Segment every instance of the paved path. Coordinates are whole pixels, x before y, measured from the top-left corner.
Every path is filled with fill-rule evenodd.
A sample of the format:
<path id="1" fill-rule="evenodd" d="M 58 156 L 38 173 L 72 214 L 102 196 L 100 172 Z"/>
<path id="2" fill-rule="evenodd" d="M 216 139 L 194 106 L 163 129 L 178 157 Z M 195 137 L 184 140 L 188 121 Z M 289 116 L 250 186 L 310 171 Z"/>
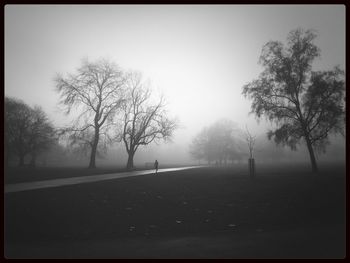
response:
<path id="1" fill-rule="evenodd" d="M 23 183 L 9 184 L 5 185 L 5 193 L 17 192 L 24 191 L 33 190 L 52 187 L 58 187 L 67 185 L 71 185 L 83 183 L 87 183 L 120 178 L 136 176 L 150 174 L 154 174 L 156 170 L 152 169 L 150 170 L 136 171 L 126 172 L 107 174 L 103 174 L 77 177 L 56 179 L 39 181 Z M 162 173 L 166 172 L 197 168 L 202 166 L 189 166 L 187 167 L 171 168 L 163 169 L 159 169 L 157 173 Z"/>

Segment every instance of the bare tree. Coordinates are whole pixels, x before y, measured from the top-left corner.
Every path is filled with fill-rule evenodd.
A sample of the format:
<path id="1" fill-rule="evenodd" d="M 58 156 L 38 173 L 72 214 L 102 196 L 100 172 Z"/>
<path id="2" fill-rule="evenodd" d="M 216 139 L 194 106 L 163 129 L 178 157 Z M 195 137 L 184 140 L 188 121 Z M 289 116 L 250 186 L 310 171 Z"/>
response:
<path id="1" fill-rule="evenodd" d="M 250 157 L 248 162 L 249 168 L 250 176 L 252 179 L 255 175 L 255 161 L 253 157 L 253 153 L 255 145 L 256 137 L 257 136 L 253 136 L 249 131 L 247 127 L 246 128 L 245 135 L 245 139 L 246 139 L 249 151 L 249 157 Z"/>
<path id="2" fill-rule="evenodd" d="M 305 140 L 308 149 L 313 173 L 318 171 L 314 149 L 325 150 L 325 146 L 329 143 L 328 137 L 330 133 L 343 133 L 345 116 L 345 102 L 344 98 L 345 90 L 344 72 L 337 67 L 330 71 L 311 72 L 312 61 L 320 55 L 320 50 L 313 42 L 316 37 L 315 31 L 309 30 L 295 29 L 289 33 L 287 46 L 277 41 L 270 41 L 263 47 L 260 62 L 265 69 L 260 75 L 258 79 L 251 82 L 243 87 L 243 94 L 253 100 L 251 109 L 259 119 L 263 114 L 271 121 L 275 121 L 278 128 L 268 133 L 268 139 L 274 138 L 276 144 L 289 145 L 293 151 L 301 139 Z"/>
<path id="3" fill-rule="evenodd" d="M 76 117 L 73 125 L 65 130 L 73 144 L 77 144 L 91 150 L 90 157 L 89 168 L 96 168 L 96 156 L 98 149 L 99 141 L 110 142 L 108 129 L 113 123 L 113 119 L 116 113 L 120 108 L 124 101 L 124 87 L 125 79 L 122 70 L 115 64 L 105 59 L 101 59 L 94 62 L 89 62 L 88 60 L 84 60 L 81 67 L 78 69 L 76 74 L 71 74 L 64 78 L 59 74 L 55 80 L 57 91 L 60 93 L 61 99 L 60 103 L 66 107 L 66 114 L 69 114 L 72 110 L 76 110 L 81 113 Z"/>
<path id="4" fill-rule="evenodd" d="M 249 131 L 246 125 L 245 135 L 244 133 L 245 139 L 246 141 L 248 146 L 249 152 L 249 158 L 252 159 L 253 159 L 253 153 L 256 140 L 256 136 L 253 136 Z"/>
<path id="5" fill-rule="evenodd" d="M 141 74 L 137 72 L 129 72 L 127 76 L 127 101 L 123 106 L 123 122 L 122 139 L 125 145 L 128 154 L 127 169 L 130 169 L 134 167 L 133 158 L 140 145 L 147 145 L 154 141 L 170 139 L 178 125 L 176 120 L 168 119 L 163 98 L 160 98 L 158 102 L 152 104 L 151 97 L 151 90 L 143 83 Z"/>

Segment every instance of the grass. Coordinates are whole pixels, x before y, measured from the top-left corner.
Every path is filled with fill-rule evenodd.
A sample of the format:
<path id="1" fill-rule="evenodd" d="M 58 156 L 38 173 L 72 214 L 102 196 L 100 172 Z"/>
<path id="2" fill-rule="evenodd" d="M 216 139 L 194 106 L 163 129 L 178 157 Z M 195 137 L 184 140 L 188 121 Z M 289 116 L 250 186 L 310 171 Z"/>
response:
<path id="1" fill-rule="evenodd" d="M 324 172 L 317 176 L 310 174 L 307 169 L 295 167 L 286 169 L 261 166 L 257 178 L 251 181 L 243 168 L 202 168 L 172 172 L 157 175 L 153 174 L 116 180 L 5 194 L 5 254 L 9 257 L 161 257 L 169 258 L 178 257 L 226 257 L 230 258 L 249 257 L 281 257 L 285 258 L 306 257 L 343 257 L 345 253 L 345 167 L 333 166 L 324 167 Z"/>

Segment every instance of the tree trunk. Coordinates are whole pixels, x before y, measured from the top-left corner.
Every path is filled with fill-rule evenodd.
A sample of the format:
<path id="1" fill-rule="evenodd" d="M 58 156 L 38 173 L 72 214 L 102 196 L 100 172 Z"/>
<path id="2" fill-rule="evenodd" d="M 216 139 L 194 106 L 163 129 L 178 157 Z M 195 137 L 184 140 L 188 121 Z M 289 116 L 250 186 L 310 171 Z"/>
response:
<path id="1" fill-rule="evenodd" d="M 312 167 L 312 171 L 313 173 L 317 173 L 318 172 L 318 168 L 315 156 L 313 147 L 312 146 L 311 142 L 308 135 L 306 135 L 305 138 L 307 145 L 307 146 L 309 153 L 311 163 Z"/>
<path id="2" fill-rule="evenodd" d="M 129 151 L 128 155 L 128 159 L 126 169 L 129 170 L 133 168 L 134 166 L 133 160 L 134 156 L 134 152 L 133 151 Z"/>
<path id="3" fill-rule="evenodd" d="M 90 157 L 89 168 L 96 168 L 96 155 L 97 147 L 97 143 L 93 143 L 93 144 Z"/>
<path id="4" fill-rule="evenodd" d="M 252 158 L 251 157 L 248 161 L 249 171 L 250 174 L 250 178 L 255 178 L 255 160 Z"/>
<path id="5" fill-rule="evenodd" d="M 96 156 L 97 148 L 99 137 L 99 131 L 97 128 L 95 131 L 95 136 L 91 151 L 90 159 L 89 168 L 96 168 Z"/>

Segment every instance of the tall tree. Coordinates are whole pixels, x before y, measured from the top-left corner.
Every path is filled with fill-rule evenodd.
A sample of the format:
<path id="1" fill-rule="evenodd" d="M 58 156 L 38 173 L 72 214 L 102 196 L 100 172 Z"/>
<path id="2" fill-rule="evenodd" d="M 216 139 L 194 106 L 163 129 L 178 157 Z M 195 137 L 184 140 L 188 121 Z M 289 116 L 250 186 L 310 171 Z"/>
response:
<path id="1" fill-rule="evenodd" d="M 124 100 L 124 88 L 125 78 L 121 69 L 115 64 L 105 59 L 101 59 L 94 62 L 89 62 L 88 60 L 84 60 L 81 67 L 77 69 L 77 73 L 68 75 L 65 79 L 59 74 L 55 80 L 57 91 L 60 93 L 61 99 L 60 103 L 66 107 L 66 114 L 68 114 L 73 110 L 80 112 L 72 126 L 63 131 L 69 133 L 72 143 L 80 145 L 90 150 L 90 157 L 89 168 L 96 168 L 96 156 L 98 149 L 99 141 L 109 142 L 109 138 L 108 128 L 112 125 L 115 114 L 120 108 Z"/>
<path id="2" fill-rule="evenodd" d="M 170 139 L 174 131 L 177 127 L 177 121 L 169 118 L 165 109 L 165 105 L 163 99 L 161 98 L 156 102 L 152 102 L 151 91 L 143 81 L 142 83 L 142 75 L 137 72 L 129 72 L 127 75 L 127 101 L 123 106 L 123 122 L 122 139 L 125 145 L 128 154 L 127 169 L 130 169 L 134 167 L 134 161 L 133 163 L 134 156 L 140 145 L 147 145 L 154 141 Z"/>
<path id="3" fill-rule="evenodd" d="M 277 41 L 270 41 L 264 45 L 260 59 L 260 64 L 265 68 L 258 78 L 243 87 L 243 94 L 253 100 L 251 108 L 258 118 L 264 115 L 271 121 L 276 123 L 277 129 L 269 131 L 268 138 L 273 138 L 277 144 L 289 145 L 294 151 L 302 138 L 305 140 L 309 154 L 313 173 L 318 171 L 314 150 L 325 150 L 329 134 L 340 132 L 344 129 L 344 95 L 345 91 L 344 72 L 337 67 L 332 70 L 315 72 L 311 71 L 312 63 L 320 54 L 320 49 L 313 43 L 316 36 L 315 32 L 311 30 L 296 29 L 290 32 L 287 38 L 287 45 Z"/>

